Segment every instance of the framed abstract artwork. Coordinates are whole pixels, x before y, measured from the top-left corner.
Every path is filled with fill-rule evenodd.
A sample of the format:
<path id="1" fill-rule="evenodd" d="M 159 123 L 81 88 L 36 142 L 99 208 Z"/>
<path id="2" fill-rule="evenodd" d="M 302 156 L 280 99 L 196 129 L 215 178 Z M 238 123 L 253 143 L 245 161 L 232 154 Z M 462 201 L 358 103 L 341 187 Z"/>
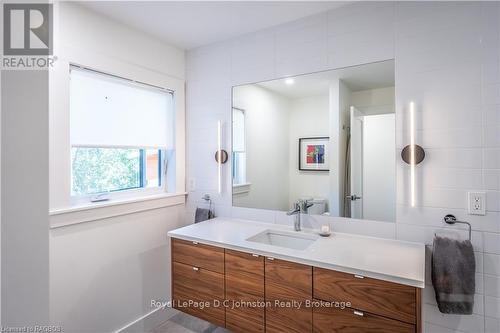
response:
<path id="1" fill-rule="evenodd" d="M 304 171 L 329 171 L 329 137 L 306 137 L 302 138 L 299 138 L 299 170 Z"/>

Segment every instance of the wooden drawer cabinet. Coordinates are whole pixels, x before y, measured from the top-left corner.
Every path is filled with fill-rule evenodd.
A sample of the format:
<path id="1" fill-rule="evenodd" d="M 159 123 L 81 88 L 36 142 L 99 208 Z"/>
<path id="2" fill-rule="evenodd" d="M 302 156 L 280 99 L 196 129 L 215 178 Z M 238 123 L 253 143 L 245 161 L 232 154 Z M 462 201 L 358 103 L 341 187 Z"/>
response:
<path id="1" fill-rule="evenodd" d="M 241 302 L 264 302 L 264 257 L 248 253 L 230 250 L 226 250 L 225 255 L 225 273 L 226 299 L 230 302 L 226 311 L 226 328 L 234 332 L 264 332 L 265 328 L 264 324 L 265 312 L 265 308 L 261 306 L 250 306 L 242 304 Z M 233 308 L 233 304 L 240 302 L 238 306 Z"/>
<path id="2" fill-rule="evenodd" d="M 182 288 L 189 289 L 206 298 L 224 299 L 224 275 L 204 269 L 175 262 L 173 264 L 173 270 L 174 292 L 176 288 Z"/>
<path id="3" fill-rule="evenodd" d="M 172 292 L 175 308 L 235 332 L 248 333 L 305 333 L 309 332 L 322 333 L 421 333 L 421 290 L 413 287 L 296 263 L 177 239 L 172 240 Z M 325 306 L 312 308 L 310 303 L 313 299 L 329 302 L 350 302 L 350 306 L 343 309 Z"/>
<path id="4" fill-rule="evenodd" d="M 222 248 L 206 245 L 195 242 L 188 241 L 177 239 L 173 239 L 172 244 L 172 261 L 182 263 L 216 272 L 223 274 L 224 272 L 224 249 Z"/>
<path id="5" fill-rule="evenodd" d="M 225 327 L 225 310 L 222 305 L 225 297 L 224 274 L 224 249 L 220 248 L 177 239 L 172 239 L 172 296 L 174 303 L 174 308 L 212 323 L 221 327 Z"/>
<path id="6" fill-rule="evenodd" d="M 303 333 L 312 332 L 312 308 L 301 308 L 301 309 L 281 307 L 279 308 L 272 306 L 266 308 L 266 333 Z"/>
<path id="7" fill-rule="evenodd" d="M 417 301 L 416 288 L 390 282 L 364 277 L 358 277 L 354 275 L 315 267 L 314 270 L 314 298 L 327 301 L 340 301 L 351 302 L 352 308 L 395 319 L 412 324 L 416 324 L 417 307 Z"/>
<path id="8" fill-rule="evenodd" d="M 305 306 L 305 300 L 312 300 L 312 267 L 287 261 L 270 258 L 266 258 L 265 265 L 265 300 L 271 302 L 271 306 L 266 307 L 266 333 L 292 332 L 301 333 L 312 332 L 312 308 Z M 282 305 L 276 307 L 276 301 L 279 301 Z"/>
<path id="9" fill-rule="evenodd" d="M 300 264 L 268 257 L 265 262 L 265 276 L 266 298 L 268 300 L 297 300 L 312 299 L 312 267 L 310 266 Z"/>
<path id="10" fill-rule="evenodd" d="M 335 308 L 318 307 L 313 309 L 313 332 L 316 333 L 399 333 L 415 333 L 415 325 L 384 317 L 348 308 L 343 309 Z"/>
<path id="11" fill-rule="evenodd" d="M 226 268 L 225 272 L 226 290 L 226 298 L 233 300 L 264 300 L 264 257 L 262 256 L 231 250 L 226 250 L 225 257 L 225 262 Z"/>
<path id="12" fill-rule="evenodd" d="M 215 302 L 223 300 L 217 300 L 212 297 L 208 297 L 205 295 L 199 294 L 196 290 L 173 284 L 173 292 L 174 308 L 212 323 L 223 328 L 225 325 L 225 309 Z M 190 305 L 189 302 L 193 302 L 199 305 Z M 203 303 L 203 307 L 198 306 Z"/>

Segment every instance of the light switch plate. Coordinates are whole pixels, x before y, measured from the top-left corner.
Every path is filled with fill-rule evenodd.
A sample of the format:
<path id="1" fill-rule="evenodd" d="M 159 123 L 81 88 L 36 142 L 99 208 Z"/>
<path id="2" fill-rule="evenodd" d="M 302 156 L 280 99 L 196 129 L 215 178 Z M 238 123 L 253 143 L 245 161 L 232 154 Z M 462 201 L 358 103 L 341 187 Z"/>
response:
<path id="1" fill-rule="evenodd" d="M 468 213 L 471 215 L 485 215 L 486 213 L 486 192 L 468 192 Z"/>

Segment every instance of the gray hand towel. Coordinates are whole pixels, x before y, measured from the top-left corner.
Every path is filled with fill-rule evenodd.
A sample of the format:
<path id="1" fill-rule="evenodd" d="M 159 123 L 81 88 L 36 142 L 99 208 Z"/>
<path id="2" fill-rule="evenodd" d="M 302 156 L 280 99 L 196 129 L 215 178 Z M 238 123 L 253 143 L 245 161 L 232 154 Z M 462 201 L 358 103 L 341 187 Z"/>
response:
<path id="1" fill-rule="evenodd" d="M 474 302 L 475 284 L 475 259 L 472 245 L 469 240 L 464 241 L 441 237 L 434 237 L 432 260 L 432 281 L 435 291 L 438 307 L 441 313 L 454 314 L 472 314 Z"/>
<path id="2" fill-rule="evenodd" d="M 195 219 L 194 223 L 198 223 L 212 218 L 212 215 L 210 210 L 209 209 L 201 208 L 197 208 L 196 211 L 195 215 Z"/>

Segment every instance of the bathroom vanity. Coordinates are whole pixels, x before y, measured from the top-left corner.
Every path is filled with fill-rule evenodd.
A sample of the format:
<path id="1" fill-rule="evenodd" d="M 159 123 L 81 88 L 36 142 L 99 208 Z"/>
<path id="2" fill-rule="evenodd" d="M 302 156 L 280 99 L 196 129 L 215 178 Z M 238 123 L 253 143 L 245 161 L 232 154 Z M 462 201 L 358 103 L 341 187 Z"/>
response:
<path id="1" fill-rule="evenodd" d="M 312 230 L 296 232 L 287 226 L 240 220 L 218 218 L 207 222 L 192 225 L 169 232 L 172 242 L 172 294 L 174 308 L 236 332 L 394 332 L 409 333 L 421 332 L 421 290 L 424 286 L 425 248 L 423 244 L 336 233 L 326 238 L 320 237 Z"/>

